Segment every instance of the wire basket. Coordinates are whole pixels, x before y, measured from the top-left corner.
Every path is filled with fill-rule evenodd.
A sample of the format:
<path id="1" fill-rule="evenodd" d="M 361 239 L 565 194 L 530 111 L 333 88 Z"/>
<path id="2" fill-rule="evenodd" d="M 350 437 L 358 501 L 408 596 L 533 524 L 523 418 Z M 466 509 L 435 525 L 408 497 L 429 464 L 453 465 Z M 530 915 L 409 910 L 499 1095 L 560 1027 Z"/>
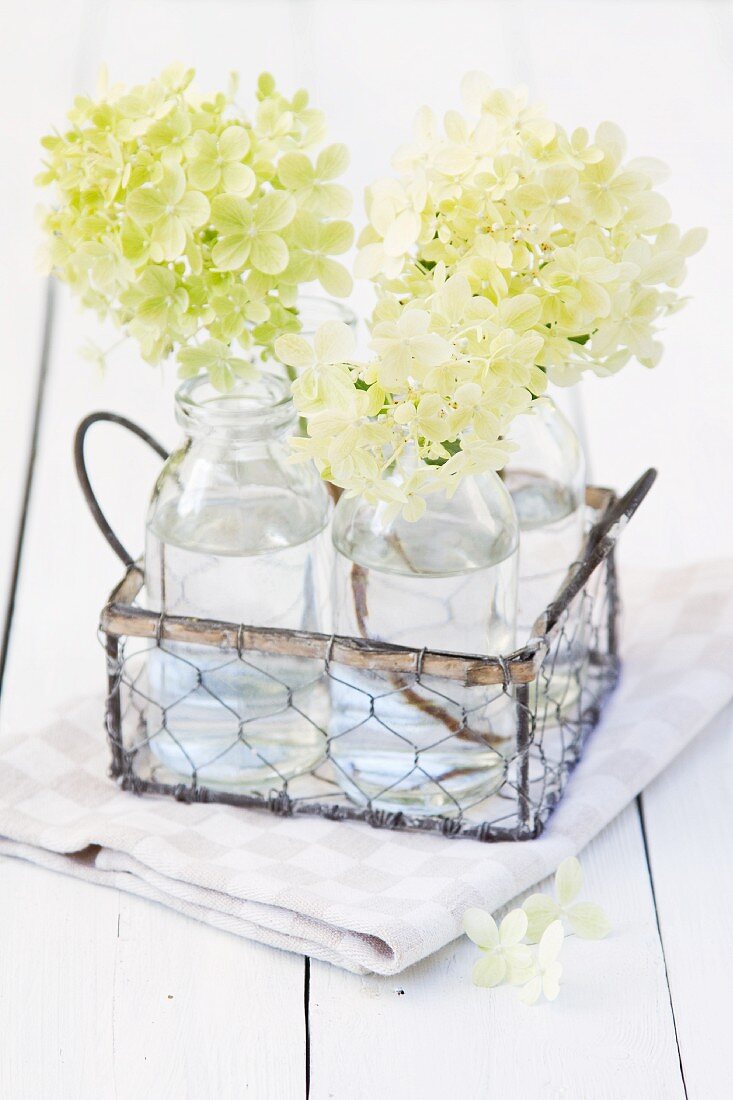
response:
<path id="1" fill-rule="evenodd" d="M 100 636 L 107 654 L 106 730 L 111 754 L 110 774 L 123 789 L 139 794 L 167 795 L 183 802 L 216 802 L 286 815 L 318 815 L 333 820 L 361 820 L 375 827 L 429 832 L 488 841 L 523 840 L 538 837 L 559 800 L 619 676 L 618 633 L 619 601 L 615 560 L 617 537 L 652 485 L 656 471 L 648 470 L 621 499 L 610 490 L 590 486 L 586 491 L 587 533 L 579 560 L 571 564 L 564 582 L 521 648 L 507 655 L 485 656 L 403 647 L 366 639 L 170 615 L 146 609 L 140 601 L 144 583 L 143 566 L 132 559 L 109 526 L 92 491 L 84 460 L 84 440 L 89 427 L 100 420 L 120 424 L 141 438 L 164 459 L 166 451 L 137 425 L 112 413 L 94 413 L 78 426 L 75 451 L 77 472 L 92 513 L 105 537 L 127 568 L 101 613 Z M 398 738 L 406 767 L 426 775 L 442 794 L 442 812 L 426 814 L 386 808 L 378 803 L 390 793 L 361 792 L 357 800 L 347 797 L 327 714 L 306 712 L 294 687 L 265 672 L 277 684 L 277 714 L 294 711 L 309 722 L 323 741 L 318 763 L 293 779 L 282 774 L 263 746 L 248 743 L 248 722 L 217 691 L 217 678 L 211 672 L 238 663 L 259 671 L 258 660 L 274 655 L 304 663 L 313 679 L 329 689 L 338 684 L 341 699 L 349 685 L 343 671 L 367 672 L 372 691 L 359 690 L 370 721 L 383 724 L 386 738 Z M 431 712 L 450 713 L 442 743 L 475 738 L 469 712 L 449 692 L 481 687 L 485 706 L 503 712 L 504 733 L 492 746 L 492 767 L 498 776 L 492 793 L 469 805 L 455 800 L 429 770 L 425 747 L 405 745 L 405 737 L 381 722 L 379 704 L 386 696 L 431 697 Z M 254 787 L 206 783 L 204 767 L 189 758 L 185 776 L 168 768 L 162 746 L 175 745 L 179 756 L 188 757 L 175 732 L 174 709 L 185 701 L 156 699 L 146 672 L 154 649 L 185 665 L 191 692 L 204 692 L 210 708 L 224 708 L 232 722 L 232 749 L 243 744 L 260 759 L 266 779 Z"/>

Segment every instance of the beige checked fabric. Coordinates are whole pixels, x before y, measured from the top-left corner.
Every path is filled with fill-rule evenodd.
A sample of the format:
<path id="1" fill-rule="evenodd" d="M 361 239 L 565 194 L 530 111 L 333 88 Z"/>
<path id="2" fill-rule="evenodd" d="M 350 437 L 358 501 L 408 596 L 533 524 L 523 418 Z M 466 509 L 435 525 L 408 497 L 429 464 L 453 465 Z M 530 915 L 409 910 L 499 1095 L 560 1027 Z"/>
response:
<path id="1" fill-rule="evenodd" d="M 622 681 L 571 780 L 564 799 L 543 836 L 532 842 L 491 844 L 372 829 L 366 824 L 274 817 L 265 813 L 209 804 L 188 804 L 122 792 L 108 779 L 101 697 L 75 703 L 41 732 L 6 735 L 0 746 L 0 852 L 155 900 L 209 924 L 264 943 L 323 959 L 353 971 L 393 974 L 433 952 L 458 935 L 464 910 L 474 904 L 493 911 L 552 871 L 566 855 L 577 852 L 647 784 L 733 697 L 733 561 L 636 578 L 627 602 Z"/>

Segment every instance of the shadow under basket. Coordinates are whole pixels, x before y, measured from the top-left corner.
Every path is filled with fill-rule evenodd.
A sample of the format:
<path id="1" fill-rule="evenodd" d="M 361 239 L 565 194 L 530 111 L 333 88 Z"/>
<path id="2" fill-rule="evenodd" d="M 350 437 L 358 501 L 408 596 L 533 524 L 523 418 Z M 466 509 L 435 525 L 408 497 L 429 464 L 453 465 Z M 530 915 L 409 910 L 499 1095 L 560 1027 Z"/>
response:
<path id="1" fill-rule="evenodd" d="M 332 820 L 364 821 L 375 827 L 428 832 L 489 842 L 537 838 L 561 798 L 570 775 L 619 678 L 618 631 L 619 602 L 614 550 L 620 533 L 651 487 L 656 471 L 648 470 L 621 499 L 608 489 L 589 487 L 586 492 L 587 533 L 579 561 L 572 563 L 556 597 L 539 618 L 524 646 L 510 654 L 488 657 L 398 646 L 362 639 L 160 614 L 138 604 L 145 576 L 112 533 L 91 490 L 82 455 L 86 430 L 99 419 L 123 424 L 164 455 L 163 448 L 137 426 L 113 414 L 97 413 L 84 420 L 77 434 L 77 469 L 91 509 L 106 538 L 126 564 L 126 573 L 101 613 L 100 631 L 107 657 L 106 729 L 111 753 L 111 775 L 125 791 L 171 797 L 183 802 L 215 802 L 287 816 L 316 815 Z M 502 733 L 493 745 L 491 793 L 468 805 L 456 801 L 443 789 L 442 811 L 428 814 L 386 808 L 372 792 L 355 792 L 340 770 L 339 761 L 349 730 L 329 740 L 329 707 L 350 688 L 344 671 L 367 673 L 374 692 L 359 691 L 371 723 L 380 722 L 379 699 L 400 691 L 409 697 L 431 692 L 454 717 L 446 725 L 444 742 L 475 740 L 466 710 L 450 698 L 450 688 L 481 687 L 487 707 L 501 714 Z M 252 745 L 248 739 L 249 722 L 216 692 L 220 679 L 210 673 L 241 664 L 258 673 L 262 657 L 286 659 L 287 668 L 301 662 L 326 702 L 308 713 L 295 688 L 265 672 L 278 686 L 270 717 L 287 723 L 287 712 L 307 722 L 321 743 L 317 762 L 295 778 L 282 775 L 261 738 Z M 264 779 L 250 786 L 206 781 L 206 767 L 191 760 L 176 736 L 175 712 L 191 693 L 204 691 L 212 714 L 221 707 L 231 730 L 231 746 L 217 749 L 217 759 L 243 747 L 257 758 Z M 157 699 L 147 671 L 154 651 L 158 659 L 185 664 L 188 686 L 179 699 Z M 408 768 L 426 773 L 425 750 L 413 745 Z M 167 746 L 189 765 L 172 771 Z M 384 736 L 398 738 L 403 753 L 406 739 L 383 724 Z"/>

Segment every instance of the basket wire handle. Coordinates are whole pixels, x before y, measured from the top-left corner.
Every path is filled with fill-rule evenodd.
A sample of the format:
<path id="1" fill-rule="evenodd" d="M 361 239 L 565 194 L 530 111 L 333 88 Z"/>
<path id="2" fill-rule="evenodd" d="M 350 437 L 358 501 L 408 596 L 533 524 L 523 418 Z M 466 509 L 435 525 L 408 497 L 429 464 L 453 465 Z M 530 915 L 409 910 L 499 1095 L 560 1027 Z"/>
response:
<path id="1" fill-rule="evenodd" d="M 596 568 L 609 554 L 615 544 L 617 535 L 613 530 L 621 524 L 629 521 L 645 498 L 656 479 L 657 473 L 656 469 L 650 468 L 636 481 L 624 495 L 615 501 L 589 533 L 585 559 L 565 584 L 558 597 L 547 609 L 545 613 L 544 633 L 548 633 L 587 581 Z"/>
<path id="2" fill-rule="evenodd" d="M 134 564 L 134 559 L 119 540 L 107 520 L 92 488 L 87 469 L 85 457 L 85 440 L 89 428 L 97 422 L 106 422 L 116 424 L 124 428 L 144 441 L 164 460 L 168 458 L 168 452 L 158 441 L 137 424 L 121 415 L 105 411 L 99 411 L 89 415 L 82 420 L 76 431 L 74 439 L 74 458 L 77 476 L 88 507 L 100 531 L 112 549 L 127 568 Z"/>

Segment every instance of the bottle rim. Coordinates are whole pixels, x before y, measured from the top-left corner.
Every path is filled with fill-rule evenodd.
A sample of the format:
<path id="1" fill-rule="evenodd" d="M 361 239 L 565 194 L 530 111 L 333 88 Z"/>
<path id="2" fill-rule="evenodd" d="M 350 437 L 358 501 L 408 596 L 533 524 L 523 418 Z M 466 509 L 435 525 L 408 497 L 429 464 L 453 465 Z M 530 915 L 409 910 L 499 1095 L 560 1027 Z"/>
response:
<path id="1" fill-rule="evenodd" d="M 273 435 L 295 422 L 297 414 L 293 402 L 288 380 L 284 377 L 263 369 L 255 380 L 236 380 L 231 390 L 224 392 L 216 389 L 205 374 L 182 382 L 175 394 L 176 418 L 187 434 L 217 433 L 237 438 L 260 439 Z"/>
<path id="2" fill-rule="evenodd" d="M 311 294 L 298 295 L 296 305 L 301 321 L 301 328 L 298 334 L 308 337 L 312 336 L 320 325 L 333 320 L 340 321 L 354 329 L 357 323 L 357 316 L 348 306 L 341 302 L 326 296 Z"/>

